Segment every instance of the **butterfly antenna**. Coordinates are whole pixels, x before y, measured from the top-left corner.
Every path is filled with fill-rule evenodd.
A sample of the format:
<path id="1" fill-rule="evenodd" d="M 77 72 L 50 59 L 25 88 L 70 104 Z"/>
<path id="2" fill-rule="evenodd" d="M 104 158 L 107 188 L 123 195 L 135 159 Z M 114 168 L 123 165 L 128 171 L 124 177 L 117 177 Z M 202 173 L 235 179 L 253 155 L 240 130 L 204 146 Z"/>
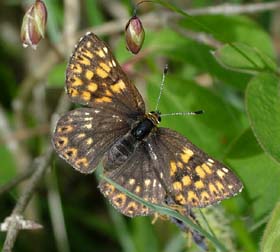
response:
<path id="1" fill-rule="evenodd" d="M 159 115 L 162 117 L 163 116 L 176 116 L 180 115 L 180 116 L 184 115 L 182 116 L 189 115 L 195 115 L 202 114 L 205 112 L 202 110 L 197 110 L 199 111 L 189 112 L 176 112 L 164 114 Z"/>
<path id="2" fill-rule="evenodd" d="M 162 79 L 160 86 L 160 89 L 156 105 L 155 111 L 159 110 L 158 109 L 158 107 L 162 93 L 165 81 L 165 78 L 167 74 L 168 70 L 168 65 L 166 64 L 164 68 Z"/>

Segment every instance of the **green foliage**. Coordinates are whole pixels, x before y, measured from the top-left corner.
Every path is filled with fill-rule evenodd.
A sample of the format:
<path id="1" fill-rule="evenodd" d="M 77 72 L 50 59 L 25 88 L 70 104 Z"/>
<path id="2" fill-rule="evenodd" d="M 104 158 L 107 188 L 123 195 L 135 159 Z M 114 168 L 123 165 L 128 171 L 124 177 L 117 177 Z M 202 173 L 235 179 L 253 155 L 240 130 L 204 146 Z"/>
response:
<path id="1" fill-rule="evenodd" d="M 212 15 L 205 15 L 197 18 L 199 22 L 204 23 L 208 30 L 211 30 L 216 39 L 226 44 L 235 42 L 244 43 L 254 48 L 256 48 L 266 54 L 270 57 L 275 58 L 275 53 L 271 39 L 267 32 L 262 29 L 259 24 L 258 24 L 251 19 L 245 16 L 234 16 Z M 189 27 L 189 23 L 184 22 L 184 27 Z"/>
<path id="2" fill-rule="evenodd" d="M 279 141 L 280 143 L 280 105 L 279 78 L 272 74 L 266 73 L 262 73 L 253 78 L 250 82 L 247 88 L 246 95 L 246 105 L 248 113 L 251 126 L 254 133 L 259 143 L 262 147 L 266 153 L 279 162 L 280 162 Z"/>
<path id="3" fill-rule="evenodd" d="M 243 180 L 245 189 L 244 192 L 247 198 L 247 206 L 250 210 L 250 216 L 254 218 L 257 221 L 267 215 L 273 208 L 279 198 L 280 184 L 279 185 L 280 166 L 265 153 L 258 144 L 251 130 L 247 129 L 232 146 L 226 157 L 226 161 L 239 175 Z"/>
<path id="4" fill-rule="evenodd" d="M 222 213 L 218 217 L 208 209 L 203 212 L 208 223 L 217 237 L 213 236 L 202 218 L 203 229 L 194 225 L 189 219 L 170 209 L 138 200 L 163 214 L 177 217 L 201 232 L 214 243 L 210 246 L 210 252 L 216 249 L 255 252 L 280 252 L 279 243 L 280 154 L 279 150 L 280 136 L 280 77 L 276 60 L 279 56 L 273 46 L 274 40 L 268 32 L 271 28 L 271 12 L 267 16 L 255 15 L 254 18 L 245 16 L 207 15 L 192 17 L 179 8 L 162 1 L 157 1 L 181 18 L 163 25 L 155 31 L 148 22 L 144 23 L 146 34 L 144 45 L 139 56 L 132 56 L 126 51 L 123 35 L 114 34 L 113 50 L 119 62 L 126 64 L 131 79 L 141 91 L 147 103 L 147 110 L 153 110 L 156 104 L 164 63 L 170 64 L 159 108 L 162 113 L 202 110 L 206 113 L 197 116 L 163 117 L 161 126 L 175 129 L 213 157 L 224 162 L 240 177 L 244 184 L 244 190 L 240 195 L 221 203 Z M 197 251 L 196 244 L 187 249 L 187 240 L 174 225 L 166 221 L 158 221 L 153 226 L 149 217 L 129 219 L 116 212 L 102 197 L 92 176 L 82 176 L 57 158 L 56 169 L 69 243 L 72 251 L 123 251 L 127 252 L 158 251 Z M 39 133 L 27 135 L 30 128 L 20 128 L 16 123 L 18 119 L 14 106 L 15 99 L 24 94 L 23 87 L 30 74 L 26 69 L 26 56 L 19 42 L 11 43 L 9 39 L 0 38 L 0 68 L 2 88 L 0 105 L 9 120 L 15 138 L 23 135 L 28 141 L 19 138 L 19 142 L 33 159 L 42 149 L 42 144 L 50 141 L 49 135 Z M 56 239 L 50 219 L 47 200 L 48 190 L 44 182 L 42 182 L 36 204 L 37 220 L 45 226 L 43 231 L 21 233 L 14 251 L 59 251 L 56 247 Z M 46 108 L 49 117 L 53 110 L 59 93 L 63 90 L 67 60 L 63 60 L 52 66 L 48 75 L 37 81 L 30 93 L 24 106 L 24 119 L 26 126 L 41 127 L 41 121 L 34 112 L 37 88 L 42 83 L 47 83 L 45 90 Z M 99 2 L 86 0 L 81 2 L 82 17 L 80 30 L 89 29 L 96 25 L 100 27 L 112 18 Z M 53 48 L 61 41 L 64 11 L 61 1 L 46 1 L 49 16 L 47 37 Z M 0 134 L 0 186 L 8 182 L 19 173 L 13 155 Z M 0 196 L 0 221 L 10 214 L 16 200 L 10 192 Z M 3 4 L 14 18 L 19 15 L 10 6 L 0 3 L 1 8 Z M 200 1 L 195 3 L 201 7 L 211 5 L 212 1 Z M 125 0 L 119 3 L 130 10 L 131 6 Z M 14 3 L 12 7 L 21 12 L 20 3 Z M 32 56 L 45 59 L 46 54 L 36 54 Z M 157 5 L 151 5 L 154 12 L 160 11 Z M 111 35 L 106 33 L 104 39 L 110 41 Z M 0 248 L 4 239 L 4 234 L 0 235 Z M 146 85 L 138 84 L 139 79 L 146 81 Z M 36 66 L 29 66 L 36 75 Z M 198 40 L 204 35 L 209 40 Z M 52 49 L 47 43 L 44 50 Z M 1 28 L 6 26 L 1 20 Z"/>
<path id="5" fill-rule="evenodd" d="M 13 178 L 16 174 L 16 166 L 12 156 L 9 150 L 4 146 L 0 146 L 0 152 L 1 168 L 0 185 L 3 184 Z"/>
<path id="6" fill-rule="evenodd" d="M 260 251 L 263 252 L 276 252 L 280 250 L 280 245 L 279 241 L 280 237 L 279 229 L 280 221 L 280 205 L 279 201 L 273 210 L 273 211 L 264 233 L 260 246 Z"/>
<path id="7" fill-rule="evenodd" d="M 240 43 L 231 43 L 233 44 L 228 44 L 222 47 L 215 51 L 214 55 L 218 62 L 226 68 L 228 68 L 234 71 L 253 73 L 256 73 L 262 71 L 277 71 L 277 66 L 275 61 L 271 60 L 267 55 L 248 45 Z"/>
<path id="8" fill-rule="evenodd" d="M 63 87 L 64 85 L 65 78 L 64 74 L 66 67 L 66 62 L 62 62 L 64 63 L 58 64 L 56 65 L 49 74 L 48 77 L 48 82 L 49 86 L 54 87 Z"/>

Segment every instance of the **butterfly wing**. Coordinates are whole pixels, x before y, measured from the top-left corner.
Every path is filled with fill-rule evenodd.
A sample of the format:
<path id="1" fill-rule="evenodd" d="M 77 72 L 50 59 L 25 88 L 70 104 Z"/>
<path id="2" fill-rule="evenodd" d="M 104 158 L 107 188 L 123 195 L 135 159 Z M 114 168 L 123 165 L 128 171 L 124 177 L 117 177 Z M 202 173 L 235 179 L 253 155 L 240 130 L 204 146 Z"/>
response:
<path id="1" fill-rule="evenodd" d="M 128 116 L 139 114 L 143 114 L 145 111 L 145 106 L 142 98 L 135 86 L 131 84 L 126 75 L 114 57 L 111 51 L 103 41 L 98 38 L 94 33 L 87 33 L 78 43 L 70 59 L 66 73 L 66 87 L 68 95 L 73 102 L 85 105 L 89 107 L 110 107 L 113 109 L 117 109 Z"/>
<path id="2" fill-rule="evenodd" d="M 167 128 L 157 128 L 152 134 L 135 149 L 129 160 L 116 170 L 106 172 L 105 175 L 128 190 L 142 198 L 152 203 L 161 204 L 168 204 L 168 198 L 172 198 L 172 205 L 175 204 L 188 207 L 203 207 L 214 204 L 226 198 L 228 198 L 240 192 L 242 188 L 242 184 L 235 174 L 218 161 L 212 159 L 180 134 Z M 100 184 L 101 192 L 108 198 L 114 207 L 124 214 L 131 217 L 151 214 L 152 211 L 131 199 L 107 182 L 103 181 Z"/>
<path id="3" fill-rule="evenodd" d="M 70 111 L 61 117 L 57 123 L 52 139 L 54 148 L 61 158 L 65 159 L 73 167 L 83 173 L 89 173 L 93 171 L 105 153 L 117 139 L 129 130 L 129 124 L 123 120 L 110 110 L 103 108 L 102 110 L 89 108 L 80 108 L 75 110 Z"/>
<path id="4" fill-rule="evenodd" d="M 235 174 L 228 168 L 218 161 L 211 158 L 180 134 L 170 129 L 164 128 L 159 128 L 154 136 L 154 146 L 158 146 L 158 148 L 153 148 L 156 150 L 155 155 L 157 155 L 158 166 L 161 167 L 164 178 L 164 182 L 169 194 L 174 198 L 175 203 L 185 206 L 192 207 L 203 207 L 217 203 L 222 200 L 233 196 L 240 192 L 243 186 L 241 182 Z"/>
<path id="5" fill-rule="evenodd" d="M 120 167 L 111 171 L 105 171 L 105 175 L 118 184 L 147 201 L 158 204 L 164 203 L 165 191 L 160 182 L 156 173 L 159 168 L 154 166 L 157 165 L 151 157 L 145 143 L 141 143 L 126 162 Z M 149 208 L 133 200 L 118 190 L 111 184 L 103 180 L 100 183 L 99 188 L 106 198 L 108 198 L 112 205 L 123 214 L 132 217 L 143 215 L 149 215 L 153 213 Z"/>
<path id="6" fill-rule="evenodd" d="M 70 59 L 66 73 L 66 90 L 71 100 L 76 103 L 86 105 L 90 108 L 83 108 L 74 110 L 67 113 L 59 119 L 53 135 L 53 145 L 57 153 L 77 170 L 84 173 L 89 173 L 93 171 L 105 153 L 117 139 L 129 131 L 133 122 L 144 116 L 145 110 L 145 106 L 142 98 L 135 86 L 131 84 L 127 77 L 113 56 L 109 48 L 97 36 L 92 33 L 87 33 L 78 43 Z"/>

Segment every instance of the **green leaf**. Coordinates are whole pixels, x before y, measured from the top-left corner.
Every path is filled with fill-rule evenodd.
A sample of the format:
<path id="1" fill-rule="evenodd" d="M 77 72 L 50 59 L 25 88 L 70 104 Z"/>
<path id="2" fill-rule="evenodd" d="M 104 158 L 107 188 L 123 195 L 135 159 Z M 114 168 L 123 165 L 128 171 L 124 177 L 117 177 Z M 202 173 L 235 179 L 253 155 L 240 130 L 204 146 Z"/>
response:
<path id="1" fill-rule="evenodd" d="M 96 26 L 102 24 L 103 21 L 104 23 L 104 19 L 103 14 L 100 7 L 98 6 L 101 4 L 96 1 L 88 0 L 85 1 L 85 5 L 86 19 L 87 19 L 90 26 Z"/>
<path id="2" fill-rule="evenodd" d="M 246 93 L 246 104 L 247 110 L 249 117 L 250 123 L 254 133 L 259 143 L 266 153 L 279 162 L 280 162 L 280 153 L 279 149 L 280 137 L 280 93 L 279 80 L 274 75 L 266 73 L 262 73 L 257 76 L 251 80 L 247 88 Z"/>
<path id="3" fill-rule="evenodd" d="M 185 240 L 181 234 L 176 234 L 175 236 L 171 237 L 171 238 L 166 245 L 163 251 L 166 252 L 171 252 L 169 251 L 175 252 L 179 252 L 184 251 L 186 241 Z"/>
<path id="4" fill-rule="evenodd" d="M 136 248 L 137 251 L 154 252 L 159 250 L 158 245 L 159 247 L 158 241 L 155 235 L 153 228 L 154 227 L 151 223 L 151 219 L 146 217 L 136 217 L 138 218 L 134 218 L 131 224 L 132 224 L 132 235 Z"/>
<path id="5" fill-rule="evenodd" d="M 202 23 L 210 30 L 215 32 L 211 34 L 221 42 L 224 43 L 241 42 L 253 47 L 256 48 L 270 57 L 274 59 L 276 54 L 274 48 L 270 35 L 259 25 L 251 19 L 245 16 L 241 16 L 233 15 L 229 16 L 223 15 L 206 15 L 196 17 L 197 22 Z M 181 23 L 185 26 L 184 27 L 197 29 L 197 26 L 193 27 L 191 23 L 187 20 Z M 201 31 L 201 29 L 198 30 Z"/>
<path id="6" fill-rule="evenodd" d="M 230 44 L 227 44 L 223 46 L 216 50 L 213 54 L 219 63 L 226 68 L 236 71 L 247 73 L 255 73 L 261 71 L 277 71 L 277 65 L 273 60 L 263 53 L 256 48 L 250 46 L 243 43 L 234 43 Z"/>
<path id="7" fill-rule="evenodd" d="M 266 227 L 260 246 L 260 251 L 263 252 L 276 252 L 280 251 L 280 228 L 279 230 L 280 224 L 280 202 L 278 202 L 273 211 L 269 221 Z"/>
<path id="8" fill-rule="evenodd" d="M 50 40 L 54 43 L 58 43 L 61 37 L 61 28 L 63 24 L 63 8 L 61 4 L 57 1 L 47 0 L 45 0 L 45 2 L 48 12 L 47 29 Z"/>
<path id="9" fill-rule="evenodd" d="M 178 72 L 180 69 L 182 75 L 186 73 L 189 69 L 193 69 L 193 76 L 188 77 L 191 79 L 202 73 L 208 73 L 210 78 L 213 80 L 218 80 L 234 87 L 235 89 L 244 90 L 248 81 L 250 76 L 244 73 L 239 73 L 226 69 L 217 63 L 211 52 L 214 49 L 189 38 L 185 37 L 169 29 L 165 29 L 155 33 L 147 33 L 144 46 L 153 49 L 155 57 L 159 54 L 163 54 L 174 64 L 174 68 Z"/>
<path id="10" fill-rule="evenodd" d="M 270 158 L 261 148 L 258 144 L 251 130 L 247 129 L 240 137 L 231 148 L 226 156 L 225 161 L 239 176 L 243 182 L 244 186 L 243 192 L 249 197 L 248 202 L 248 208 L 250 208 L 250 214 L 252 218 L 257 219 L 261 218 L 270 212 L 279 198 L 280 186 L 279 180 L 280 174 L 280 165 Z"/>

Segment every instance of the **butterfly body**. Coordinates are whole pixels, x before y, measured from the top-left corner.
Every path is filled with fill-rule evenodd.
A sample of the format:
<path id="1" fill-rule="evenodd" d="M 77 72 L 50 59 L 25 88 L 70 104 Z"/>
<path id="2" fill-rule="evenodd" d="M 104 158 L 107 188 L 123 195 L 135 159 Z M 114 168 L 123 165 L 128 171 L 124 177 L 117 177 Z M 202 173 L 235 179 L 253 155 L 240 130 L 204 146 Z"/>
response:
<path id="1" fill-rule="evenodd" d="M 138 148 L 139 144 L 143 144 L 146 138 L 156 130 L 156 127 L 160 120 L 160 112 L 150 112 L 142 117 L 141 119 L 132 124 L 132 129 L 126 134 L 117 141 L 108 151 L 105 155 L 104 166 L 105 170 L 110 170 L 118 168 L 126 162 L 128 158 L 132 156 L 134 151 Z"/>
<path id="2" fill-rule="evenodd" d="M 103 160 L 104 174 L 117 183 L 147 201 L 158 204 L 165 204 L 166 197 L 171 197 L 174 204 L 185 207 L 203 207 L 214 204 L 241 191 L 242 183 L 231 170 L 218 161 L 211 158 L 205 153 L 180 134 L 170 129 L 158 127 L 161 117 L 158 111 L 145 114 L 145 105 L 142 97 L 136 88 L 129 80 L 105 43 L 92 33 L 87 33 L 80 41 L 76 47 L 70 59 L 66 73 L 66 90 L 71 101 L 87 106 L 67 112 L 58 120 L 52 140 L 54 148 L 59 155 L 77 170 L 83 173 L 90 173 L 94 171 L 99 162 Z M 139 215 L 148 215 L 153 213 L 150 209 L 134 201 L 105 181 L 101 181 L 99 187 L 101 191 L 120 212 L 131 217 Z"/>

